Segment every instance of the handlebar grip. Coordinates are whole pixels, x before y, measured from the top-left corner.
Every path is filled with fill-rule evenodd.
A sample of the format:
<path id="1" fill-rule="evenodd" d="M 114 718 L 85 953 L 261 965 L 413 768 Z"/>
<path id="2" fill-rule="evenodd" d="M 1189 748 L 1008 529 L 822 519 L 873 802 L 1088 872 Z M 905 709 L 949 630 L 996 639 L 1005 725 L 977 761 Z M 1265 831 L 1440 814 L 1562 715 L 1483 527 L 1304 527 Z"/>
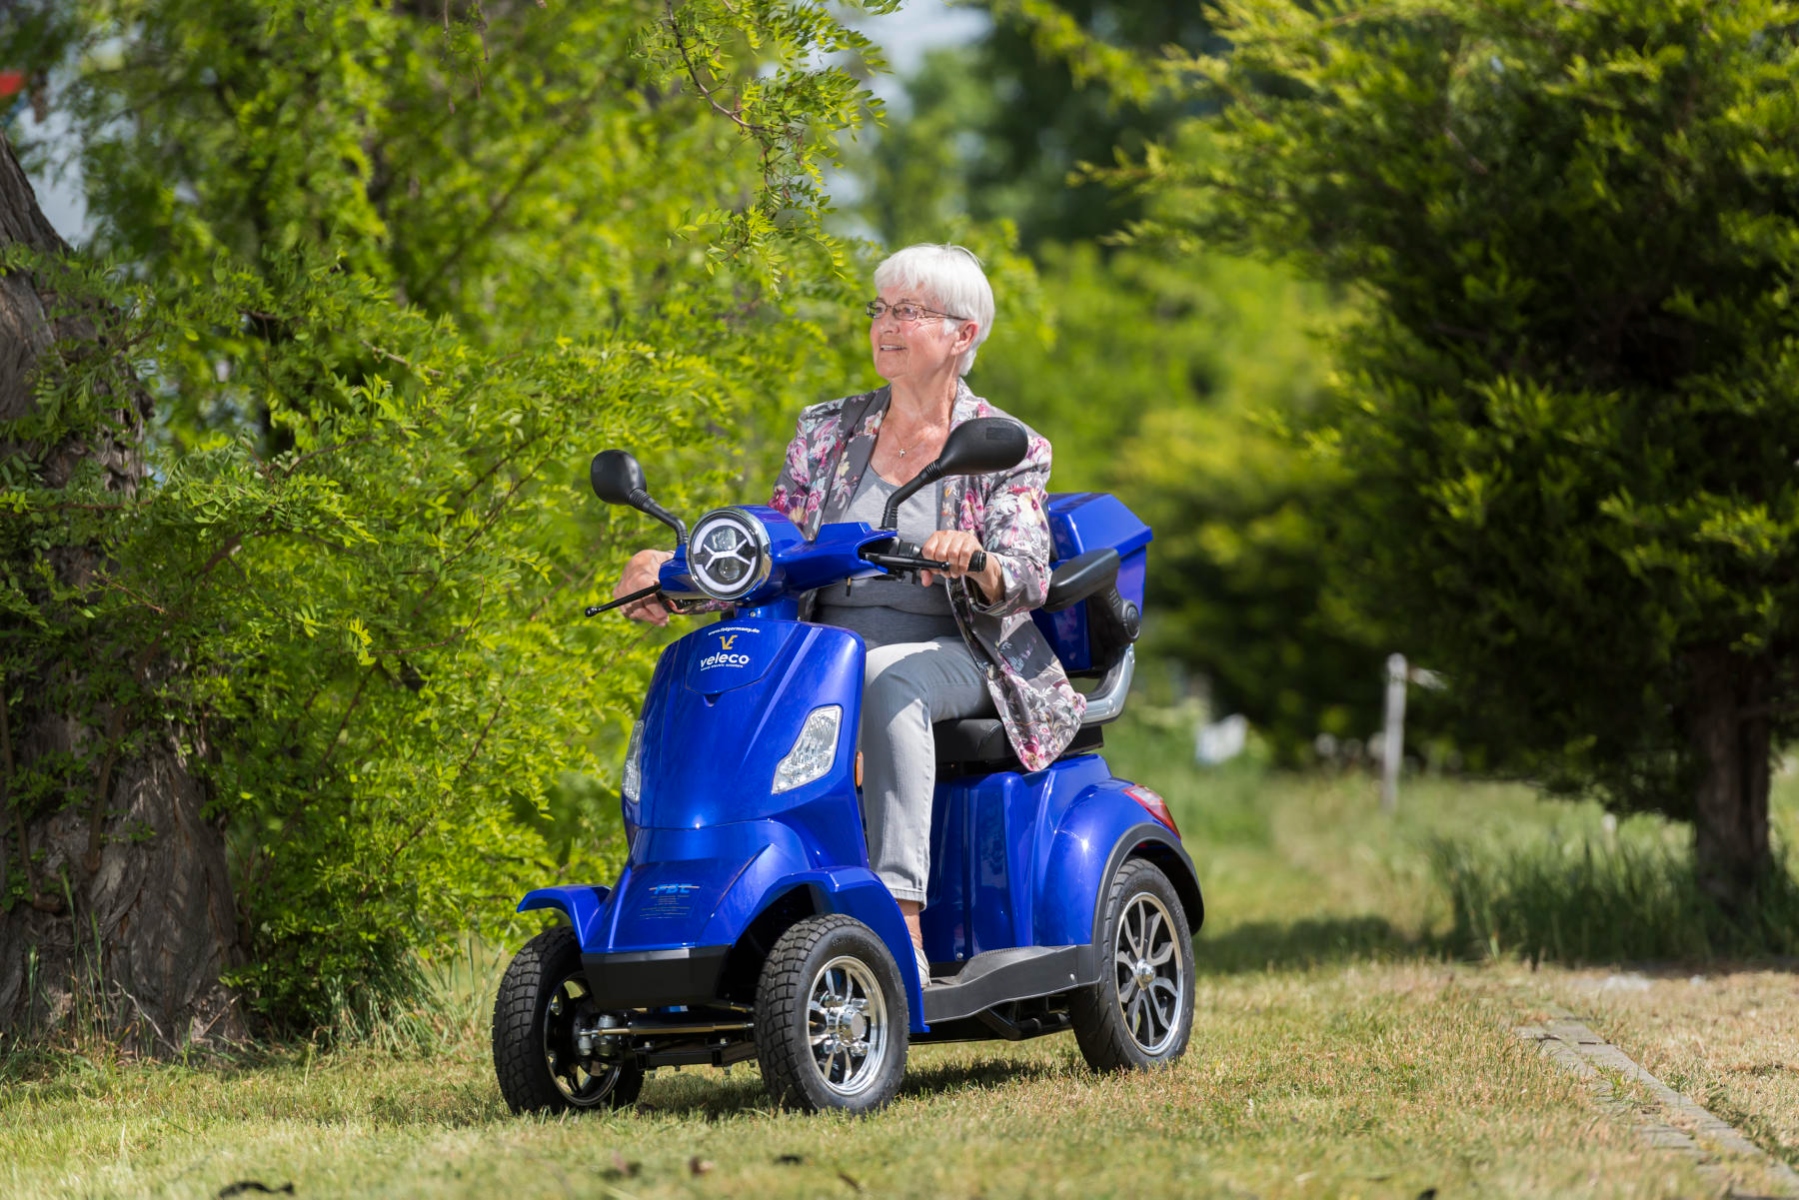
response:
<path id="1" fill-rule="evenodd" d="M 976 550 L 971 556 L 968 570 L 972 573 L 979 573 L 984 571 L 987 563 L 987 556 L 984 550 Z M 918 545 L 903 541 L 896 541 L 895 548 L 898 553 L 917 557 L 921 556 L 921 549 Z"/>

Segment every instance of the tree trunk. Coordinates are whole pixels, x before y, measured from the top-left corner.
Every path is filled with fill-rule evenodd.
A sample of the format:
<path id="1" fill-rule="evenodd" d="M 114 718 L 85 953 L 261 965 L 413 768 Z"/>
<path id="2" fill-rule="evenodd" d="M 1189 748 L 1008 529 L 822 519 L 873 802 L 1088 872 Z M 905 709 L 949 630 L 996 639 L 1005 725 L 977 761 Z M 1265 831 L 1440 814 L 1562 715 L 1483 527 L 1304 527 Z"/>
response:
<path id="1" fill-rule="evenodd" d="M 203 790 L 182 754 L 182 732 L 158 717 L 154 728 L 134 728 L 124 712 L 70 715 L 44 702 L 60 672 L 80 671 L 79 662 L 48 662 L 0 680 L 0 901 L 22 893 L 25 899 L 0 906 L 0 1030 L 10 1038 L 55 1030 L 74 1022 L 147 1052 L 169 1052 L 193 1042 L 242 1040 L 244 1025 L 219 975 L 235 961 L 237 940 L 222 831 L 202 816 Z M 92 340 L 96 327 L 93 309 L 59 312 L 54 279 L 20 272 L 0 276 L 0 460 L 33 459 L 45 486 L 61 488 L 84 462 L 103 465 L 110 489 L 129 496 L 143 477 L 142 438 L 150 400 L 141 389 L 120 398 L 118 429 L 47 446 L 20 442 L 6 428 L 35 407 L 30 385 L 41 354 L 58 339 Z M 46 220 L 4 134 L 0 132 L 0 248 L 17 242 L 42 252 L 65 255 L 69 250 Z M 98 763 L 85 788 L 71 787 L 58 805 L 28 808 L 14 785 L 45 755 L 72 755 Z M 100 564 L 97 549 L 79 545 L 52 550 L 51 563 L 64 585 L 84 585 Z M 147 733 L 135 754 L 96 753 L 121 744 L 128 733 Z M 203 754 L 201 740 L 190 732 L 184 741 Z"/>
<path id="2" fill-rule="evenodd" d="M 1694 814 L 1696 867 L 1701 888 L 1728 912 L 1741 915 L 1751 910 L 1773 867 L 1769 838 L 1768 802 L 1771 773 L 1771 721 L 1767 712 L 1770 672 L 1765 663 L 1735 655 L 1721 646 L 1693 652 L 1688 657 L 1692 687 L 1688 726 L 1700 766 Z"/>

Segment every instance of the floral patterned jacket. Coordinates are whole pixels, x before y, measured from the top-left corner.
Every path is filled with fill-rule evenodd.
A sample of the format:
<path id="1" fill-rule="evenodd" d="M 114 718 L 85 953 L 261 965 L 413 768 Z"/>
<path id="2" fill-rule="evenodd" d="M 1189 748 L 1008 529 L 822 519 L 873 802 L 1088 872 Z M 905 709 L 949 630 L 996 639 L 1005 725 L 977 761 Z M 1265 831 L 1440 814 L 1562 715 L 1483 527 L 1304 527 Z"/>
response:
<path id="1" fill-rule="evenodd" d="M 1043 603 L 1048 584 L 1051 541 L 1046 508 L 1052 449 L 1047 439 L 1027 428 L 1028 452 L 1016 468 L 987 475 L 945 478 L 939 528 L 973 532 L 1000 567 L 1003 590 L 990 605 L 963 579 L 946 580 L 957 624 L 976 661 L 985 665 L 990 693 L 1014 749 L 1027 770 L 1039 770 L 1051 764 L 1078 732 L 1086 702 L 1072 687 L 1061 664 L 1028 614 Z M 889 388 L 803 409 L 770 502 L 812 539 L 822 524 L 837 520 L 853 498 L 868 464 L 891 398 Z M 1009 416 L 958 382 L 950 428 L 972 418 Z M 810 616 L 813 597 L 802 603 L 801 619 Z"/>

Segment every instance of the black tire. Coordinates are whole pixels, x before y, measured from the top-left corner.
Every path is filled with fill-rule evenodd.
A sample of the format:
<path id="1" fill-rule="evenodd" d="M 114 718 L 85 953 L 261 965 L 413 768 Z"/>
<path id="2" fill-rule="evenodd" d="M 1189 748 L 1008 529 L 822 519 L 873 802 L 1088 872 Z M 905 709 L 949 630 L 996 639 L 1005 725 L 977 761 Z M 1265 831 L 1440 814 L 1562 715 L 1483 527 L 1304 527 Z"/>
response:
<path id="1" fill-rule="evenodd" d="M 1099 944 L 1102 967 L 1100 982 L 1070 994 L 1072 1027 L 1086 1062 L 1096 1071 L 1145 1070 L 1171 1064 L 1183 1054 L 1190 1038 L 1195 988 L 1191 931 L 1178 895 L 1162 871 L 1146 859 L 1129 859 L 1119 868 L 1107 891 Z"/>
<path id="2" fill-rule="evenodd" d="M 559 925 L 532 938 L 513 959 L 500 984 L 493 1017 L 492 1046 L 495 1069 L 502 1095 L 513 1113 L 608 1109 L 633 1105 L 641 1089 L 644 1075 L 641 1065 L 619 1062 L 590 1075 L 575 1046 L 572 1025 L 575 1015 L 588 1015 L 591 994 L 581 967 L 579 943 L 572 929 Z"/>
<path id="3" fill-rule="evenodd" d="M 903 1077 L 908 1047 L 909 1015 L 906 992 L 898 967 L 882 940 L 865 924 L 843 915 L 807 917 L 790 928 L 775 944 L 760 974 L 755 1007 L 755 1039 L 764 1083 L 776 1104 L 808 1111 L 837 1110 L 866 1113 L 885 1105 L 896 1093 Z M 816 1012 L 811 1003 L 816 991 L 823 1001 Z"/>

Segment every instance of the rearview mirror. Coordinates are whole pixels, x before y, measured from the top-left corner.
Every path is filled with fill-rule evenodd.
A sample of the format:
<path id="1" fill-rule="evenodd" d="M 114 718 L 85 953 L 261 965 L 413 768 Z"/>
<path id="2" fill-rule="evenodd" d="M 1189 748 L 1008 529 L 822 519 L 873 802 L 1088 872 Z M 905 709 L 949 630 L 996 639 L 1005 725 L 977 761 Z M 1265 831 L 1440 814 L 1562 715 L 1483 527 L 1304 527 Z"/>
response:
<path id="1" fill-rule="evenodd" d="M 607 503 L 633 507 L 668 525 L 675 533 L 678 547 L 686 544 L 687 534 L 684 522 L 665 510 L 649 496 L 641 466 L 630 452 L 615 449 L 599 452 L 590 463 L 590 484 L 597 497 Z"/>
<path id="2" fill-rule="evenodd" d="M 968 420 L 952 429 L 938 458 L 890 496 L 883 514 L 882 529 L 897 529 L 897 514 L 903 503 L 919 490 L 949 475 L 983 474 L 1010 468 L 1022 460 L 1028 451 L 1028 439 L 1023 426 L 1009 419 L 989 417 Z"/>
<path id="3" fill-rule="evenodd" d="M 981 474 L 1007 469 L 1022 461 L 1028 450 L 1028 440 L 1023 427 L 1016 422 L 1005 418 L 988 417 L 965 421 L 951 431 L 939 456 L 933 465 L 938 476 Z"/>
<path id="4" fill-rule="evenodd" d="M 641 466 L 630 452 L 610 448 L 594 456 L 590 468 L 590 483 L 597 497 L 606 503 L 636 507 L 640 498 L 647 495 L 645 479 Z"/>

